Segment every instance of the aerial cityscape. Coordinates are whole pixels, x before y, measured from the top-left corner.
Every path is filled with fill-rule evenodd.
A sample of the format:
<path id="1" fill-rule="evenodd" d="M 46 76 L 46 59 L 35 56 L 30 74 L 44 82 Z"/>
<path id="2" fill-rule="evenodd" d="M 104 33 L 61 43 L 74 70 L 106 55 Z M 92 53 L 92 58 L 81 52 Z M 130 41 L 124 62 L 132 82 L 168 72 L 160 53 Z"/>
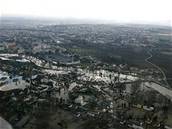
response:
<path id="1" fill-rule="evenodd" d="M 1 102 L 0 109 L 0 115 L 7 120 L 17 129 L 108 129 L 115 128 L 122 129 L 126 128 L 149 129 L 160 129 L 172 127 L 172 92 L 171 88 L 172 80 L 172 47 L 171 28 L 162 26 L 150 26 L 118 25 L 103 25 L 80 24 L 58 25 L 40 25 L 28 26 L 24 21 L 18 25 L 14 23 L 17 21 L 10 21 L 10 19 L 2 20 L 0 31 L 0 97 Z"/>
<path id="2" fill-rule="evenodd" d="M 118 22 L 123 20 L 115 15 L 119 21 L 114 23 L 112 21 L 117 19 L 108 20 L 104 15 L 102 10 L 102 19 L 98 20 L 92 19 L 85 19 L 78 14 L 78 18 L 72 18 L 73 14 L 68 18 L 69 13 L 63 13 L 66 18 L 61 18 L 57 19 L 37 17 L 24 16 L 13 16 L 11 12 L 22 14 L 28 11 L 26 6 L 19 0 L 15 0 L 16 5 L 10 6 L 4 2 L 4 9 L 2 8 L 3 13 L 6 9 L 8 15 L 4 15 L 0 16 L 0 129 L 172 129 L 172 28 L 171 24 L 165 24 L 166 22 L 162 17 L 156 17 L 152 23 L 159 22 L 159 18 L 162 18 L 164 21 L 159 24 L 150 24 L 151 22 L 136 23 L 137 18 L 133 23 L 128 22 Z M 33 11 L 38 3 L 32 1 L 33 7 L 28 4 Z M 50 8 L 48 14 L 53 15 L 58 13 L 62 15 L 60 11 L 60 7 L 59 12 L 53 13 Z M 20 2 L 25 7 L 22 13 L 20 5 L 16 2 Z M 40 14 L 45 13 L 40 6 Z M 94 14 L 94 10 L 91 5 L 90 9 Z M 74 2 L 71 6 L 77 7 Z M 91 17 L 97 16 L 96 12 L 95 15 L 89 15 Z M 147 16 L 154 14 L 150 12 Z M 43 2 L 43 7 L 47 4 Z M 15 11 L 19 8 L 19 12 Z M 100 2 L 101 6 L 104 4 Z"/>

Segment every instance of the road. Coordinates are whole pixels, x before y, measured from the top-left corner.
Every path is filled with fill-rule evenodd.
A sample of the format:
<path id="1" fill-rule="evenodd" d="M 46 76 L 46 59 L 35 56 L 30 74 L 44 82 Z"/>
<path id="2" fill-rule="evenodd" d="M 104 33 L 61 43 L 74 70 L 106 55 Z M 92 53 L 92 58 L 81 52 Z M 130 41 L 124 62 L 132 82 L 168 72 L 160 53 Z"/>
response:
<path id="1" fill-rule="evenodd" d="M 5 120 L 0 116 L 0 129 L 12 129 L 12 126 Z"/>
<path id="2" fill-rule="evenodd" d="M 157 69 L 162 73 L 164 82 L 165 82 L 166 86 L 166 87 L 170 87 L 169 83 L 167 82 L 167 78 L 165 73 L 164 72 L 160 67 L 155 64 L 153 64 L 153 63 L 149 61 L 153 56 L 150 51 L 152 50 L 148 51 L 147 52 L 149 56 L 149 57 L 146 58 L 145 61 L 146 62 L 148 63 Z"/>

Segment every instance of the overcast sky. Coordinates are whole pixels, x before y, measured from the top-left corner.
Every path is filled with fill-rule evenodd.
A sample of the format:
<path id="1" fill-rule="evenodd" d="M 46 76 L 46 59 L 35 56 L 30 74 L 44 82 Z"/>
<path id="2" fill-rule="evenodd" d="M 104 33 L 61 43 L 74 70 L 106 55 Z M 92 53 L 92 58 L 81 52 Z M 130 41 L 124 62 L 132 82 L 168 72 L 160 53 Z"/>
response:
<path id="1" fill-rule="evenodd" d="M 74 18 L 83 19 L 104 20 L 108 20 L 118 22 L 133 22 L 154 23 L 167 24 L 171 24 L 172 18 L 172 0 L 0 0 L 0 7 L 1 15 L 6 15 L 29 16 L 34 16 L 60 18 Z"/>

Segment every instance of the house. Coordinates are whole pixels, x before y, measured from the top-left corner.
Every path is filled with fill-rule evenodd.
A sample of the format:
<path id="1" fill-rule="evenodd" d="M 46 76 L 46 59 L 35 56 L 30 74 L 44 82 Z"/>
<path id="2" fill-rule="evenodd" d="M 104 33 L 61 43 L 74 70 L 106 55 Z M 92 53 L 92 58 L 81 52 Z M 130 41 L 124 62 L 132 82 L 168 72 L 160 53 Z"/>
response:
<path id="1" fill-rule="evenodd" d="M 0 51 L 6 50 L 5 49 L 4 45 L 0 45 Z"/>
<path id="2" fill-rule="evenodd" d="M 125 100 L 123 99 L 119 99 L 117 100 L 115 106 L 116 104 L 116 108 L 125 108 L 129 107 L 129 103 Z"/>

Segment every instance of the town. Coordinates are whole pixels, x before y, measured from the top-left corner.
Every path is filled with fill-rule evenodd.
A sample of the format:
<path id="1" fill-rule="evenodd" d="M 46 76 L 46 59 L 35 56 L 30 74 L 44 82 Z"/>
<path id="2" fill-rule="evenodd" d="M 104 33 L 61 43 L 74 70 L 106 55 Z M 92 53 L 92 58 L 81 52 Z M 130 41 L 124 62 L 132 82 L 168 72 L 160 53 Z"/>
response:
<path id="1" fill-rule="evenodd" d="M 142 26 L 137 27 L 130 25 L 44 25 L 36 25 L 32 26 L 22 25 L 12 25 L 7 23 L 0 27 L 0 117 L 8 121 L 14 129 L 172 129 L 172 83 L 170 79 L 171 75 L 172 65 L 168 61 L 172 55 L 172 44 L 169 44 L 172 40 L 168 34 L 170 31 L 168 27 L 164 27 L 150 26 L 146 27 Z M 168 53 L 163 52 L 168 49 Z M 158 63 L 157 59 L 162 59 Z M 167 63 L 162 65 L 162 61 Z"/>

